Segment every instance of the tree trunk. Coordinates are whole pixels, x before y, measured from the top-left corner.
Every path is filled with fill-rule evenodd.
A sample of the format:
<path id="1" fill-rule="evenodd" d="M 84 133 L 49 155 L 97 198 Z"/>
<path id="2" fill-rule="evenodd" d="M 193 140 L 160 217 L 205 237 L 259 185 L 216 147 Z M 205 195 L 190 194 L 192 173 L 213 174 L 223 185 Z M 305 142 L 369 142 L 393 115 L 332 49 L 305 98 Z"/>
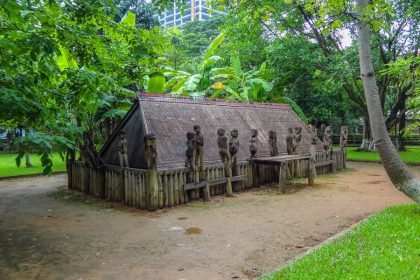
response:
<path id="1" fill-rule="evenodd" d="M 33 166 L 31 163 L 30 159 L 30 155 L 28 151 L 26 151 L 25 154 L 25 158 L 26 168 L 32 168 Z"/>
<path id="2" fill-rule="evenodd" d="M 414 175 L 409 170 L 405 163 L 400 158 L 390 139 L 385 123 L 381 107 L 372 60 L 370 41 L 370 32 L 363 20 L 359 18 L 358 25 L 358 40 L 361 78 L 362 78 L 371 125 L 373 137 L 376 147 L 379 152 L 383 165 L 388 175 L 395 187 L 404 193 L 414 201 L 420 204 L 420 180 L 416 179 Z M 357 0 L 358 13 L 360 18 L 368 2 L 367 0 Z"/>
<path id="3" fill-rule="evenodd" d="M 362 143 L 359 149 L 359 150 L 364 151 L 369 151 L 370 142 L 371 136 L 369 116 L 370 115 L 366 114 L 365 115 L 363 119 L 363 136 Z"/>

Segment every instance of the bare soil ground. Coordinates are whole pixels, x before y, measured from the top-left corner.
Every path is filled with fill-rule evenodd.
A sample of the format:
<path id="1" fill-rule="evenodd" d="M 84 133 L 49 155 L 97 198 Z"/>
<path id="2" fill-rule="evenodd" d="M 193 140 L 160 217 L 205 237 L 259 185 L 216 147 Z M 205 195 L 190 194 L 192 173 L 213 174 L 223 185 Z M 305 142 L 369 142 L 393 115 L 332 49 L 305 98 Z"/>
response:
<path id="1" fill-rule="evenodd" d="M 88 198 L 78 198 L 65 189 L 66 175 L 57 175 L 49 178 L 39 177 L 0 181 L 0 279 L 230 279 L 248 279 L 269 272 L 324 240 L 372 213 L 392 204 L 408 202 L 406 197 L 394 189 L 380 164 L 349 163 L 346 172 L 318 177 L 314 188 L 296 184 L 284 195 L 277 194 L 274 188 L 265 187 L 238 194 L 234 198 L 216 197 L 209 203 L 196 202 L 185 206 L 153 212 L 134 210 L 103 202 L 93 201 Z"/>

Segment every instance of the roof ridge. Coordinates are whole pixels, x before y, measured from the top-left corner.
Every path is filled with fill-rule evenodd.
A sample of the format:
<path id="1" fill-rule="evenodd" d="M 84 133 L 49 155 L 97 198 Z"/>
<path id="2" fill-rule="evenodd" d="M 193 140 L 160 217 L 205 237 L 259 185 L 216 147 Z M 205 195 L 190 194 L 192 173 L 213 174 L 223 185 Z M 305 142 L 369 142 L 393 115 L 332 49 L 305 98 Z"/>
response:
<path id="1" fill-rule="evenodd" d="M 207 97 L 201 97 L 199 98 L 187 96 L 182 96 L 174 94 L 148 93 L 142 92 L 138 92 L 137 96 L 140 101 L 152 101 L 161 102 L 180 103 L 191 104 L 214 105 L 224 106 L 241 107 L 247 107 L 254 108 L 263 107 L 265 108 L 270 107 L 285 108 L 292 109 L 288 103 L 278 103 L 248 102 L 244 102 L 236 100 L 216 99 L 215 100 Z"/>

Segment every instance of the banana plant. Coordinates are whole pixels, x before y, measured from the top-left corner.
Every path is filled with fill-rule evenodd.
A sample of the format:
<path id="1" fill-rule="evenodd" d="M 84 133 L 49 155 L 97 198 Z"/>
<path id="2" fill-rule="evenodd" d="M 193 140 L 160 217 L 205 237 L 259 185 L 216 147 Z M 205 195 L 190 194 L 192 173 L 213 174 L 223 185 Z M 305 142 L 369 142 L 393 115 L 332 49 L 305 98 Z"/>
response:
<path id="1" fill-rule="evenodd" d="M 182 71 L 174 71 L 171 73 L 166 73 L 171 77 L 167 84 L 167 89 L 169 89 L 173 92 L 181 95 L 204 96 L 211 88 L 213 84 L 211 75 L 213 74 L 212 70 L 217 63 L 223 59 L 219 56 L 215 55 L 215 51 L 222 42 L 225 36 L 223 33 L 214 39 L 207 50 L 204 54 L 200 63 L 197 65 L 195 73 L 190 73 Z"/>
<path id="2" fill-rule="evenodd" d="M 239 57 L 232 57 L 230 67 L 218 68 L 211 69 L 212 78 L 214 82 L 212 88 L 214 91 L 211 96 L 214 98 L 225 97 L 223 98 L 245 101 L 267 101 L 270 92 L 273 88 L 273 83 L 268 80 L 270 77 L 266 67 L 266 62 L 263 63 L 258 70 L 243 71 Z"/>

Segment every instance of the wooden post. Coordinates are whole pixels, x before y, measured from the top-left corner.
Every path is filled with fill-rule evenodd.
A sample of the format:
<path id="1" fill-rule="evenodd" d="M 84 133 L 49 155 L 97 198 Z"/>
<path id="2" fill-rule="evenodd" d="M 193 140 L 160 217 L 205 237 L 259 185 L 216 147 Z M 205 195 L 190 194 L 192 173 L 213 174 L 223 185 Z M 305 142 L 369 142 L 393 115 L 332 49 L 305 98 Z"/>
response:
<path id="1" fill-rule="evenodd" d="M 210 200 L 210 187 L 208 183 L 207 182 L 203 190 L 203 195 L 204 201 L 205 201 L 209 202 Z"/>
<path id="2" fill-rule="evenodd" d="M 187 203 L 188 203 L 189 200 L 188 195 L 188 191 L 183 191 L 184 197 L 184 202 Z M 188 182 L 187 173 L 185 172 L 183 172 L 183 178 L 184 184 Z"/>
<path id="3" fill-rule="evenodd" d="M 169 207 L 173 207 L 174 205 L 174 189 L 173 172 L 169 172 L 168 188 L 169 200 Z"/>
<path id="4" fill-rule="evenodd" d="M 149 211 L 153 211 L 157 209 L 158 209 L 159 205 L 158 192 L 158 183 L 157 170 L 155 169 L 148 169 L 147 172 L 146 176 L 147 188 L 148 199 L 147 204 L 147 208 Z"/>
<path id="5" fill-rule="evenodd" d="M 105 194 L 105 167 L 103 166 L 97 170 L 96 173 L 96 178 L 97 194 L 95 194 L 99 197 L 104 198 Z"/>
<path id="6" fill-rule="evenodd" d="M 163 190 L 162 179 L 162 175 L 159 175 L 158 173 L 158 186 L 159 190 L 158 188 L 159 198 L 159 208 L 163 208 L 164 204 L 163 203 Z"/>
<path id="7" fill-rule="evenodd" d="M 282 161 L 279 170 L 279 191 L 282 191 L 280 192 L 285 193 L 286 189 L 285 186 L 287 181 L 286 174 L 287 173 L 286 170 L 288 169 L 287 165 L 289 164 Z"/>
<path id="8" fill-rule="evenodd" d="M 347 147 L 344 147 L 343 151 L 342 149 L 343 155 L 342 154 L 343 161 L 343 168 L 346 168 L 346 163 L 347 151 Z"/>
<path id="9" fill-rule="evenodd" d="M 68 189 L 73 189 L 73 185 L 72 181 L 73 177 L 72 178 L 73 174 L 73 161 L 69 160 L 67 160 L 66 165 L 67 169 Z"/>
<path id="10" fill-rule="evenodd" d="M 337 157 L 335 152 L 332 152 L 332 162 L 333 160 L 332 167 L 332 173 L 336 173 L 337 171 Z"/>
<path id="11" fill-rule="evenodd" d="M 120 201 L 122 202 L 124 201 L 125 193 L 125 183 L 124 172 L 123 168 L 121 168 L 118 174 L 119 174 L 119 178 L 118 193 L 118 200 L 116 201 Z"/>
<path id="12" fill-rule="evenodd" d="M 232 173 L 231 164 L 230 166 L 230 161 L 227 161 L 225 164 L 225 172 L 227 180 L 226 187 L 226 193 L 228 197 L 233 197 L 232 184 L 231 179 Z"/>
<path id="13" fill-rule="evenodd" d="M 313 186 L 314 184 L 314 180 L 316 176 L 316 173 L 315 162 L 313 158 L 310 158 L 308 161 L 308 184 L 309 186 Z"/>

